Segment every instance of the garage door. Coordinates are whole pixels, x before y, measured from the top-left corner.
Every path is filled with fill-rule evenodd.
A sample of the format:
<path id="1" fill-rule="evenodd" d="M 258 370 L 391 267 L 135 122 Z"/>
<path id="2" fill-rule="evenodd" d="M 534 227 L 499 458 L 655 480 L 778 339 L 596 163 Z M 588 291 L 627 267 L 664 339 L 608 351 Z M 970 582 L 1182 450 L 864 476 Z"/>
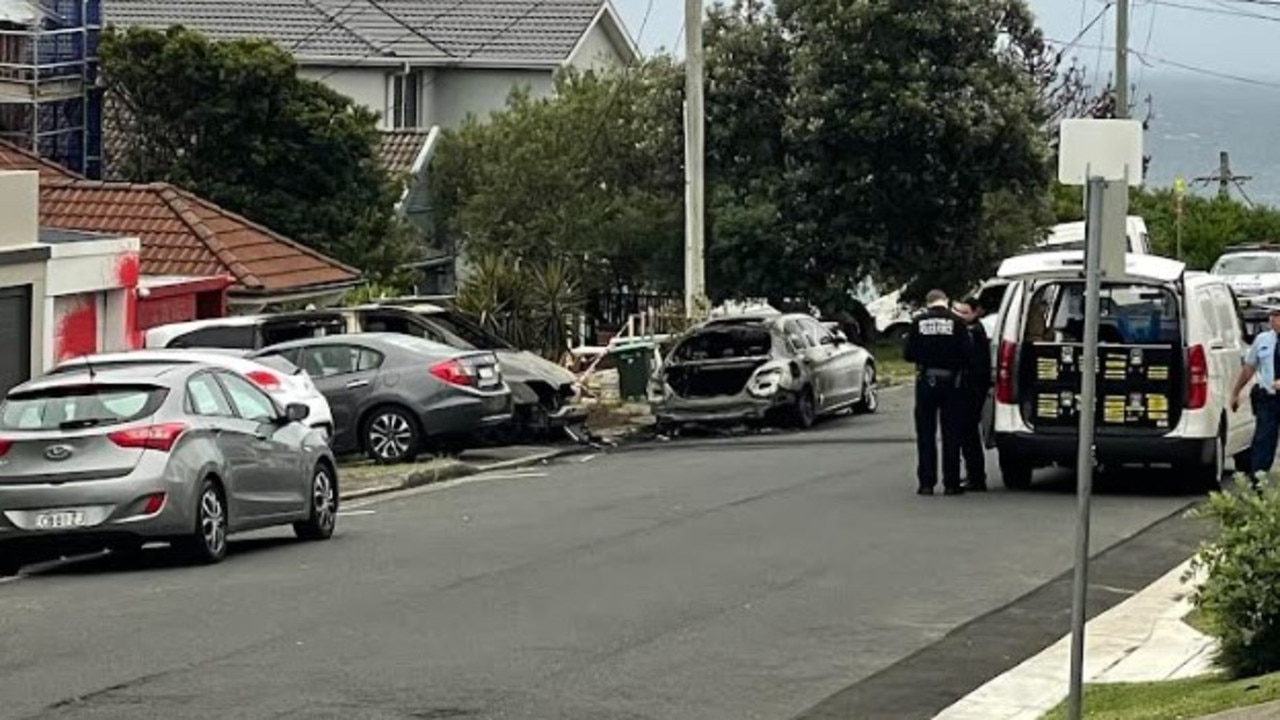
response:
<path id="1" fill-rule="evenodd" d="M 0 395 L 4 394 L 12 387 L 30 378 L 31 370 L 31 295 L 29 286 L 13 288 L 0 288 Z"/>

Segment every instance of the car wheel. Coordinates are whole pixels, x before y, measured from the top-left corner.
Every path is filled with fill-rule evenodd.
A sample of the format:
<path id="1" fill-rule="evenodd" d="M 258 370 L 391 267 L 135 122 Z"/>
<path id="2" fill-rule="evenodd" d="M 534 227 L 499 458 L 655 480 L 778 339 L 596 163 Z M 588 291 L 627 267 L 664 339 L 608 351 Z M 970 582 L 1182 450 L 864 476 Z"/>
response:
<path id="1" fill-rule="evenodd" d="M 999 461 L 1003 484 L 1009 490 L 1023 490 L 1031 487 L 1033 476 L 1033 466 L 1023 458 L 1004 453 L 1000 453 Z"/>
<path id="2" fill-rule="evenodd" d="M 216 564 L 225 559 L 228 549 L 228 514 L 225 496 L 220 486 L 207 478 L 203 483 L 197 500 L 195 526 L 191 535 L 180 542 L 179 548 L 190 560 L 202 564 Z"/>
<path id="3" fill-rule="evenodd" d="M 874 365 L 868 364 L 864 369 L 860 399 L 855 408 L 855 412 L 859 414 L 874 414 L 878 409 L 878 387 L 876 383 L 876 370 Z"/>
<path id="4" fill-rule="evenodd" d="M 388 406 L 374 410 L 365 424 L 364 440 L 367 451 L 371 459 L 382 464 L 392 464 L 412 461 L 418 455 L 421 439 L 416 423 L 408 412 L 397 407 Z"/>
<path id="5" fill-rule="evenodd" d="M 816 403 L 812 389 L 807 387 L 798 394 L 792 410 L 791 423 L 799 429 L 810 429 L 816 423 L 817 415 Z"/>
<path id="6" fill-rule="evenodd" d="M 3 555 L 0 555 L 0 578 L 12 577 L 18 575 L 26 561 L 13 550 L 5 550 Z"/>
<path id="7" fill-rule="evenodd" d="M 1197 467 L 1187 478 L 1190 482 L 1186 489 L 1192 493 L 1209 492 L 1221 489 L 1221 480 L 1226 470 L 1225 466 L 1226 460 L 1225 440 L 1222 432 L 1213 440 L 1212 455 L 1208 462 Z"/>
<path id="8" fill-rule="evenodd" d="M 1247 448 L 1233 455 L 1233 468 L 1235 473 L 1248 475 L 1252 469 L 1252 448 Z"/>
<path id="9" fill-rule="evenodd" d="M 321 463 L 314 469 L 310 491 L 310 507 L 308 520 L 294 524 L 295 533 L 300 539 L 313 541 L 326 540 L 332 537 L 335 528 L 338 505 L 338 493 L 336 475 L 328 463 Z"/>

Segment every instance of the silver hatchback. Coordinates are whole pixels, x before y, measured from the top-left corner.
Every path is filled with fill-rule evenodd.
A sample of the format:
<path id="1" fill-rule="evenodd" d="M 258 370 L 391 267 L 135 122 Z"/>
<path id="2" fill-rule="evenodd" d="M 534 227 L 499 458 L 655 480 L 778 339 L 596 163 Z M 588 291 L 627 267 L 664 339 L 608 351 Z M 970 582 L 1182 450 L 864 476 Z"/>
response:
<path id="1" fill-rule="evenodd" d="M 249 380 L 227 369 L 203 364 L 156 363 L 101 369 L 86 368 L 30 381 L 11 390 L 0 408 L 0 576 L 17 572 L 20 567 L 53 551 L 110 549 L 132 551 L 151 541 L 168 541 L 198 562 L 213 563 L 225 558 L 229 534 L 289 523 L 303 539 L 327 539 L 334 531 L 338 502 L 337 466 L 322 433 L 304 424 L 309 408 L 296 403 L 283 409 Z"/>

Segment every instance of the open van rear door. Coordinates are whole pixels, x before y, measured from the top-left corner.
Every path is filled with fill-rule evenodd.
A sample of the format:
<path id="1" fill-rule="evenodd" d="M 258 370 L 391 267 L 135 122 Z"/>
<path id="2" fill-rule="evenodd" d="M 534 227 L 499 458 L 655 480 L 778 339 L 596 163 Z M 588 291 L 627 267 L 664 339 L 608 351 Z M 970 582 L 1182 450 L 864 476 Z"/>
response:
<path id="1" fill-rule="evenodd" d="M 1057 280 L 1083 279 L 1085 270 L 1083 251 L 1058 251 L 1011 257 L 1005 260 L 999 268 L 998 277 L 1012 281 Z M 1104 278 L 1104 282 L 1150 283 L 1162 284 L 1174 282 L 1182 277 L 1186 269 L 1185 264 L 1179 261 L 1157 256 L 1127 253 L 1125 273 L 1119 277 L 1109 276 Z"/>

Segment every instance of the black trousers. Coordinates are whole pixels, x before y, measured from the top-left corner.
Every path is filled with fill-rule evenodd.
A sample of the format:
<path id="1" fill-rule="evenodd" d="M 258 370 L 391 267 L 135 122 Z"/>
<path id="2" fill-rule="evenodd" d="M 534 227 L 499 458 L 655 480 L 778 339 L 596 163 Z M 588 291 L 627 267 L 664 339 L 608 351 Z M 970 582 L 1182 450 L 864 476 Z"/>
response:
<path id="1" fill-rule="evenodd" d="M 966 412 L 965 394 L 955 378 L 937 377 L 921 374 L 916 380 L 915 414 L 915 425 L 918 457 L 917 478 L 920 487 L 933 489 L 938 482 L 938 434 L 941 429 L 942 461 L 942 480 L 945 487 L 959 487 L 961 483 L 960 469 L 962 430 Z"/>
<path id="2" fill-rule="evenodd" d="M 962 435 L 961 450 L 968 482 L 974 485 L 985 485 L 987 477 L 985 463 L 985 450 L 981 437 L 982 412 L 987 396 L 987 389 L 970 387 L 963 390 L 965 407 L 961 430 Z"/>

